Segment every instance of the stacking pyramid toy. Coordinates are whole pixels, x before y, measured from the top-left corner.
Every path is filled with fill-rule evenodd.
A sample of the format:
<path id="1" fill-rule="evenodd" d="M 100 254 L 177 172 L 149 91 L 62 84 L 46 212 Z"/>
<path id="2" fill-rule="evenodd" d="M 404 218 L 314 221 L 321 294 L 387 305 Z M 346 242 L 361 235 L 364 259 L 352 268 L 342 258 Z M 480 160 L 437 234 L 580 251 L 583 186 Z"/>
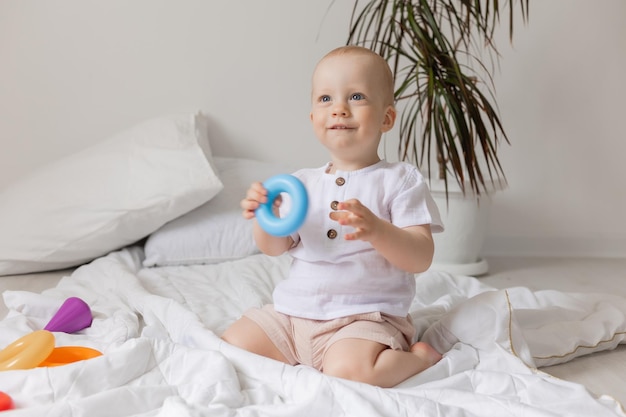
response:
<path id="1" fill-rule="evenodd" d="M 93 318 L 89 307 L 82 299 L 75 297 L 69 297 L 62 305 L 45 327 L 44 330 L 52 332 L 58 332 L 73 333 L 90 326 Z"/>

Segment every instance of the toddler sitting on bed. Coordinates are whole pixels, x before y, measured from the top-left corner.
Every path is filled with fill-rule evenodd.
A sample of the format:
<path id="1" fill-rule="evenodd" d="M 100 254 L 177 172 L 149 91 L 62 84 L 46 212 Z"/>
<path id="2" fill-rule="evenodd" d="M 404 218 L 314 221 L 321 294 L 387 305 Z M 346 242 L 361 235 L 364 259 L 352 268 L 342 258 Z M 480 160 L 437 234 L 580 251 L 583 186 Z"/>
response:
<path id="1" fill-rule="evenodd" d="M 278 285 L 273 293 L 274 304 L 249 310 L 222 335 L 223 340 L 244 349 L 289 364 L 306 364 L 330 375 L 389 388 L 435 364 L 442 356 L 429 345 L 422 342 L 411 344 L 416 332 L 408 313 L 415 292 L 414 274 L 425 271 L 431 264 L 434 248 L 431 232 L 443 230 L 437 208 L 419 171 L 407 163 L 390 163 L 378 158 L 378 148 L 382 133 L 391 130 L 395 121 L 392 72 L 383 58 L 366 48 L 347 46 L 330 51 L 316 66 L 312 79 L 312 108 L 310 117 L 316 137 L 330 152 L 330 162 L 321 168 L 300 170 L 294 173 L 307 187 L 310 203 L 307 220 L 297 233 L 286 237 L 275 237 L 264 232 L 255 221 L 254 238 L 261 251 L 269 255 L 279 255 L 288 250 L 293 259 L 288 278 Z M 259 205 L 267 200 L 267 192 L 259 182 L 252 184 L 241 203 L 244 217 L 251 219 Z"/>

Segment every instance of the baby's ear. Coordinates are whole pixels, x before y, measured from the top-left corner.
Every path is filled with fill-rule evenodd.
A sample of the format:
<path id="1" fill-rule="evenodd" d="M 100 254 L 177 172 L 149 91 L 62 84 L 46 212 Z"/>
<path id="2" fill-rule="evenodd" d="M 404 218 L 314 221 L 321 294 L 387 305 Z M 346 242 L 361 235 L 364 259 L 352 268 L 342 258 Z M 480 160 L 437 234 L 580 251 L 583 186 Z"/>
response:
<path id="1" fill-rule="evenodd" d="M 395 107 L 391 105 L 390 105 L 386 108 L 383 122 L 382 129 L 381 129 L 383 133 L 388 131 L 392 129 L 394 125 L 396 119 L 396 115 L 397 115 Z"/>

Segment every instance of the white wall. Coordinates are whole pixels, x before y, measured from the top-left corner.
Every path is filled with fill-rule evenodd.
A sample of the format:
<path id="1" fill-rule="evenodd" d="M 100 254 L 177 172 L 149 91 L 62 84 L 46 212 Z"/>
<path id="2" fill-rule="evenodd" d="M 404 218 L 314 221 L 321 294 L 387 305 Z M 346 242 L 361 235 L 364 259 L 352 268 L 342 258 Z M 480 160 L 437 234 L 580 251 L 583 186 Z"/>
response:
<path id="1" fill-rule="evenodd" d="M 496 81 L 499 103 L 513 145 L 503 149 L 502 160 L 509 182 L 509 189 L 496 196 L 486 253 L 498 253 L 615 256 L 626 257 L 626 131 L 623 126 L 626 116 L 626 2 L 619 0 L 604 0 L 599 2 L 577 1 L 531 1 L 531 16 L 527 28 L 518 27 L 513 48 L 508 48 L 506 42 L 501 43 L 502 56 L 501 69 Z"/>
<path id="2" fill-rule="evenodd" d="M 9 0 L 0 2 L 0 137 L 2 148 L 0 163 L 0 187 L 43 163 L 106 137 L 145 118 L 172 112 L 203 110 L 214 122 L 216 151 L 277 160 L 297 157 L 299 164 L 318 164 L 324 160 L 324 152 L 316 144 L 308 123 L 309 81 L 313 65 L 329 49 L 345 42 L 345 29 L 350 13 L 349 2 L 337 2 L 325 18 L 330 1 L 286 0 L 168 0 L 56 0 Z"/>
<path id="3" fill-rule="evenodd" d="M 212 118 L 213 148 L 217 154 L 253 157 L 271 161 L 291 160 L 296 165 L 317 166 L 325 161 L 325 153 L 313 137 L 308 120 L 310 73 L 316 61 L 328 50 L 345 42 L 352 2 L 345 0 L 210 0 L 54 0 L 3 0 L 0 4 L 0 188 L 49 161 L 89 145 L 146 118 L 174 112 L 201 110 Z M 512 254 L 626 256 L 626 195 L 623 180 L 626 176 L 626 142 L 623 128 L 626 62 L 626 3 L 620 0 L 606 0 L 596 3 L 586 0 L 532 1 L 530 25 L 518 28 L 513 49 L 503 35 L 501 71 L 496 78 L 499 105 L 513 146 L 502 149 L 502 161 L 509 180 L 509 188 L 495 197 L 486 249 L 486 254 Z M 386 151 L 395 156 L 392 137 Z"/>

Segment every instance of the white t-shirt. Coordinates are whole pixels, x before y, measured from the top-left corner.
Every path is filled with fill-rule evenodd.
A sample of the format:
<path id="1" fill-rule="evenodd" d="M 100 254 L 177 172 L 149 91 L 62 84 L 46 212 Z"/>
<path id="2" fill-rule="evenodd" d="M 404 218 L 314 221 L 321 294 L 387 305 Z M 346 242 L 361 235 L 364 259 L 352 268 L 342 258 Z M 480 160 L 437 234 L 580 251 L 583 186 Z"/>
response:
<path id="1" fill-rule="evenodd" d="M 314 169 L 303 169 L 294 173 L 306 186 L 309 197 L 309 207 L 306 221 L 299 231 L 292 236 L 297 243 L 289 252 L 294 259 L 287 279 L 278 284 L 273 295 L 275 310 L 293 316 L 319 320 L 326 320 L 351 315 L 376 311 L 397 316 L 406 316 L 415 294 L 415 278 L 412 274 L 396 268 L 377 252 L 370 243 L 358 240 L 346 241 L 343 236 L 353 230 L 352 226 L 342 226 L 328 217 L 334 203 L 356 198 L 376 215 L 401 228 L 417 225 L 430 224 L 432 232 L 441 232 L 443 228 L 438 209 L 422 176 L 414 166 L 403 162 L 395 163 L 381 161 L 373 165 L 356 171 L 338 171 L 329 174 L 330 165 Z"/>

